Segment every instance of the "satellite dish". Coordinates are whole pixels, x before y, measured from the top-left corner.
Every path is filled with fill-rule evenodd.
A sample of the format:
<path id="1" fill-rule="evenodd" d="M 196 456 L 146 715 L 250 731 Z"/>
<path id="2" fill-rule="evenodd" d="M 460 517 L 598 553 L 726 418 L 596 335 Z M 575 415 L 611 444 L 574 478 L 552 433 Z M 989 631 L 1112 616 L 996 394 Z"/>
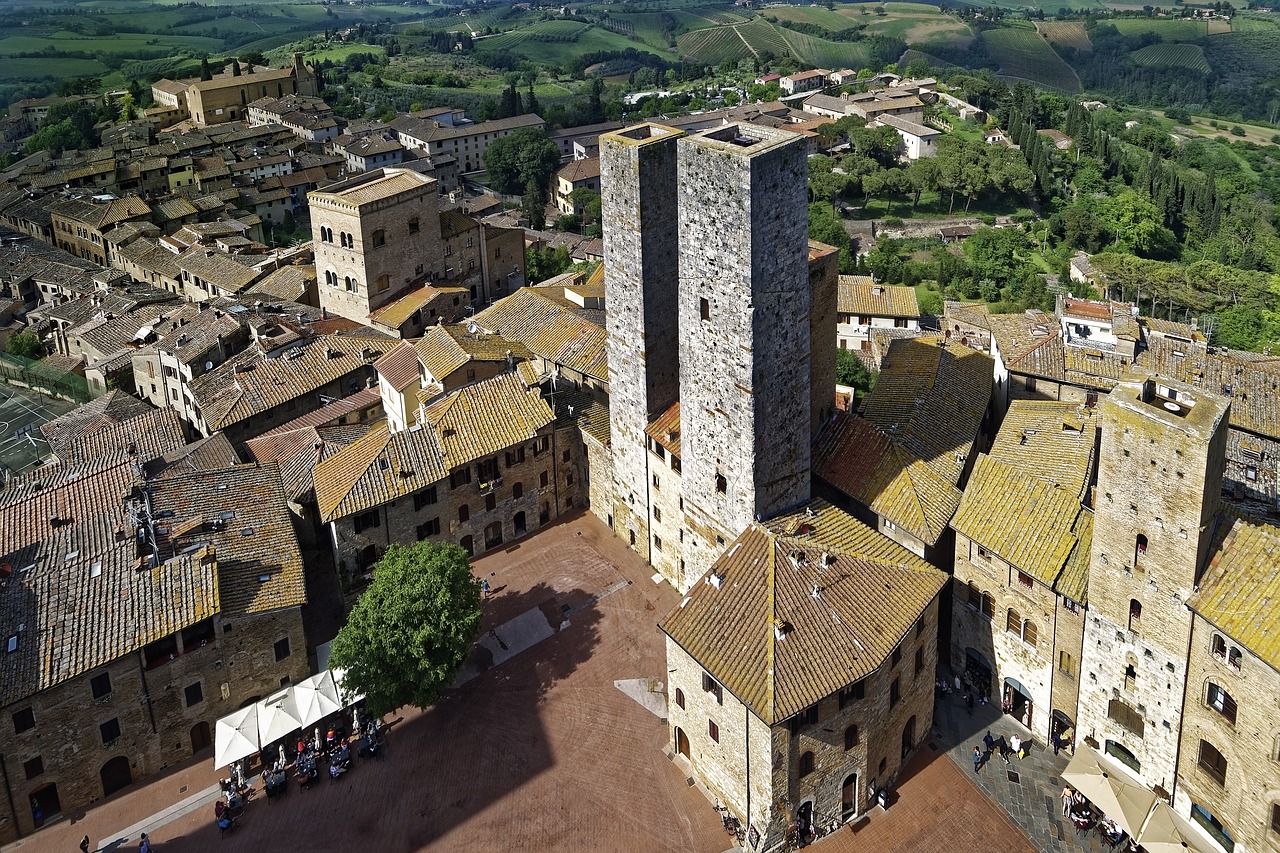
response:
<path id="1" fill-rule="evenodd" d="M 206 361 L 205 366 L 205 370 L 207 371 L 212 370 L 214 366 L 212 361 Z"/>
<path id="2" fill-rule="evenodd" d="M 467 332 L 471 334 L 475 334 L 480 330 L 476 323 L 470 322 L 467 327 Z"/>

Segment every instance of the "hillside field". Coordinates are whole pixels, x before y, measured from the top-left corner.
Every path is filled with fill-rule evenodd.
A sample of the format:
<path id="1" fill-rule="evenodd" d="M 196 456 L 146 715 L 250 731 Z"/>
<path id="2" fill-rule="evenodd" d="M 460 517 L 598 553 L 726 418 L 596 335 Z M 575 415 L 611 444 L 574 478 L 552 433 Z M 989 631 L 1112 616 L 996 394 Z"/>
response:
<path id="1" fill-rule="evenodd" d="M 1034 29 L 1024 28 L 1005 27 L 984 32 L 983 37 L 991 54 L 1000 64 L 999 75 L 1017 80 L 1024 80 L 1063 92 L 1077 92 L 1082 90 L 1080 81 L 1075 73 Z"/>
<path id="2" fill-rule="evenodd" d="M 1093 48 L 1084 23 L 1079 21 L 1072 21 L 1054 22 L 1050 21 L 1036 23 L 1037 30 L 1052 44 L 1072 48 L 1081 52 L 1091 51 Z"/>
<path id="3" fill-rule="evenodd" d="M 1131 60 L 1140 65 L 1158 67 L 1177 67 L 1190 69 L 1207 74 L 1211 72 L 1211 67 L 1205 57 L 1203 49 L 1199 45 L 1180 43 L 1161 43 L 1141 48 L 1130 55 Z"/>

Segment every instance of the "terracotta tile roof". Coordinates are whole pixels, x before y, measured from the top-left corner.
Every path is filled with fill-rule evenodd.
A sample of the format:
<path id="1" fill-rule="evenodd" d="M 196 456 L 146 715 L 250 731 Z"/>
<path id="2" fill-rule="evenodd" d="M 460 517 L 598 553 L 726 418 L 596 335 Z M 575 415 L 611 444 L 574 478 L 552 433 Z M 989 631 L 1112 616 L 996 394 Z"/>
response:
<path id="1" fill-rule="evenodd" d="M 585 320 L 574 312 L 530 288 L 522 288 L 515 293 L 501 299 L 474 316 L 475 322 L 484 328 L 509 340 L 521 342 L 532 353 L 545 360 L 606 383 L 608 379 L 606 333 L 602 326 Z"/>
<path id="2" fill-rule="evenodd" d="M 1112 322 L 1112 306 L 1107 303 L 1069 297 L 1064 297 L 1062 303 L 1062 316 L 1067 317 L 1074 317 L 1101 322 Z"/>
<path id="3" fill-rule="evenodd" d="M 381 405 L 380 389 L 376 384 L 371 387 L 361 389 L 347 396 L 334 401 L 302 415 L 264 434 L 267 436 L 310 427 L 319 427 L 338 422 L 345 416 L 364 409 L 372 409 Z"/>
<path id="4" fill-rule="evenodd" d="M 433 327 L 413 345 L 428 376 L 440 383 L 466 363 L 473 361 L 497 362 L 506 360 L 509 352 L 515 358 L 523 360 L 530 357 L 529 351 L 519 343 L 494 334 L 481 331 L 471 334 L 465 324 L 439 325 Z"/>
<path id="5" fill-rule="evenodd" d="M 413 346 L 407 342 L 402 341 L 375 362 L 373 366 L 379 377 L 379 382 L 401 393 L 407 388 L 420 382 L 418 355 Z"/>
<path id="6" fill-rule="evenodd" d="M 600 176 L 600 163 L 598 157 L 592 157 L 572 161 L 560 168 L 555 177 L 571 183 L 588 180 L 598 180 Z"/>
<path id="7" fill-rule="evenodd" d="M 222 613 L 234 614 L 265 612 L 306 603 L 301 554 L 275 464 L 242 465 L 211 471 L 191 471 L 167 477 L 151 484 L 156 544 L 163 559 L 196 546 L 212 545 L 218 557 L 218 594 Z"/>
<path id="8" fill-rule="evenodd" d="M 1088 605 L 1087 592 L 1094 519 L 1093 510 L 1084 507 L 1077 517 L 1072 532 L 1076 539 L 1076 545 L 1059 575 L 1054 587 L 1056 592 L 1082 605 Z"/>
<path id="9" fill-rule="evenodd" d="M 148 479 L 157 479 L 195 470 L 210 471 L 240 464 L 240 459 L 224 433 L 219 432 L 211 436 L 174 449 L 147 463 L 143 467 Z"/>
<path id="10" fill-rule="evenodd" d="M 469 289 L 461 287 L 423 285 L 370 313 L 368 317 L 381 324 L 397 328 L 404 324 L 416 311 L 435 307 L 439 319 L 451 320 L 456 312 L 470 301 Z"/>
<path id="11" fill-rule="evenodd" d="M 277 356 L 266 358 L 256 346 L 252 346 L 208 373 L 194 379 L 189 386 L 210 430 L 218 430 L 320 389 L 332 382 L 361 372 L 367 362 L 363 352 L 371 347 L 369 340 L 335 335 L 318 335 Z M 383 349 L 374 343 L 372 350 L 380 354 Z"/>
<path id="12" fill-rule="evenodd" d="M 310 197 L 331 197 L 348 204 L 360 205 L 380 200 L 418 189 L 435 181 L 431 178 L 412 171 L 401 169 L 388 169 L 380 176 L 348 188 L 310 193 Z"/>
<path id="13" fill-rule="evenodd" d="M 6 637 L 17 635 L 17 647 L 0 661 L 0 704 L 7 705 L 85 673 L 218 613 L 219 609 L 216 563 L 211 548 L 189 553 L 144 571 L 137 571 L 133 541 L 127 541 L 101 553 L 46 561 L 10 580 L 10 588 L 0 599 L 0 624 Z"/>
<path id="14" fill-rule="evenodd" d="M 1280 572 L 1276 572 L 1276 555 L 1280 553 L 1280 527 L 1243 516 L 1228 513 L 1220 517 L 1208 565 L 1200 581 L 1197 592 L 1189 599 L 1188 606 L 1218 629 L 1244 646 L 1274 669 L 1280 670 L 1280 631 L 1276 630 L 1275 612 L 1280 599 Z"/>
<path id="15" fill-rule="evenodd" d="M 1193 345 L 1163 338 L 1153 337 L 1148 340 L 1148 349 L 1138 358 L 1138 364 L 1155 375 L 1174 379 L 1231 400 L 1230 422 L 1233 427 L 1264 436 L 1280 438 L 1280 359 L 1243 352 L 1222 350 L 1208 353 Z"/>
<path id="16" fill-rule="evenodd" d="M 295 302 L 305 296 L 316 279 L 316 269 L 314 265 L 288 265 L 273 271 L 254 284 L 246 295 L 247 300 L 256 294 L 260 294 Z"/>
<path id="17" fill-rule="evenodd" d="M 274 462 L 278 464 L 285 496 L 294 501 L 306 501 L 314 488 L 313 473 L 318 463 L 367 435 L 370 430 L 368 422 L 338 426 L 308 426 L 276 431 L 245 442 L 251 457 L 259 463 Z"/>
<path id="18" fill-rule="evenodd" d="M 107 455 L 123 453 L 133 458 L 135 462 L 142 464 L 184 445 L 185 440 L 176 411 L 170 408 L 158 409 L 147 407 L 146 411 L 113 423 L 98 415 L 76 420 L 77 410 L 43 425 L 41 429 L 49 440 L 51 450 L 62 460 L 72 463 L 85 462 Z"/>
<path id="19" fill-rule="evenodd" d="M 426 408 L 425 420 L 437 434 L 448 470 L 531 439 L 554 421 L 555 417 L 550 407 L 538 392 L 526 386 L 516 373 L 510 372 L 461 388 Z"/>
<path id="20" fill-rule="evenodd" d="M 1207 340 L 1203 334 L 1189 324 L 1153 317 L 1142 317 L 1139 322 L 1152 332 L 1164 335 L 1172 336 L 1203 343 Z"/>
<path id="21" fill-rule="evenodd" d="M 125 498 L 142 480 L 132 460 L 120 458 L 111 460 L 95 469 L 77 466 L 54 465 L 51 472 L 38 471 L 0 492 L 0 560 L 19 568 L 32 563 L 54 530 L 63 531 L 96 523 L 100 518 L 109 517 L 117 524 L 123 524 Z M 51 522 L 54 518 L 59 522 L 55 527 Z M 67 476 L 60 476 L 65 468 Z"/>
<path id="22" fill-rule="evenodd" d="M 443 479 L 448 471 L 435 430 L 419 427 L 395 433 L 388 432 L 386 422 L 382 421 L 371 428 L 366 436 L 316 462 L 313 475 L 315 493 L 321 519 L 326 523 L 358 513 L 419 491 Z"/>
<path id="23" fill-rule="evenodd" d="M 1062 352 L 1063 364 L 1063 376 L 1069 382 L 1106 391 L 1111 390 L 1120 379 L 1131 370 L 1132 360 L 1123 354 L 1085 346 L 1065 345 Z"/>
<path id="24" fill-rule="evenodd" d="M 1018 468 L 1028 475 L 1053 483 L 1071 493 L 1078 502 L 1085 502 L 1096 465 L 1095 444 L 1097 426 L 1096 411 L 1074 403 L 1050 401 L 1012 401 L 997 436 L 988 454 L 990 458 Z"/>
<path id="25" fill-rule="evenodd" d="M 779 723 L 876 670 L 912 628 L 919 616 L 946 584 L 946 576 L 900 546 L 821 502 L 814 502 L 812 519 L 802 512 L 747 528 L 713 567 L 719 587 L 707 581 L 694 586 L 681 604 L 664 619 L 660 628 L 767 725 Z"/>
<path id="26" fill-rule="evenodd" d="M 646 434 L 661 445 L 668 452 L 675 456 L 680 458 L 681 448 L 680 417 L 680 404 L 677 400 L 665 411 L 656 417 L 646 428 Z"/>
<path id="27" fill-rule="evenodd" d="M 196 245 L 188 249 L 176 258 L 176 263 L 179 268 L 208 283 L 216 286 L 225 293 L 239 293 L 245 290 L 261 276 L 261 272 L 250 267 L 238 257 Z"/>
<path id="28" fill-rule="evenodd" d="M 1057 322 L 1042 312 L 1034 311 L 1020 314 L 996 314 L 987 316 L 985 326 L 991 330 L 993 339 L 1007 368 L 1013 372 L 1061 381 L 1065 380 L 1064 347 Z"/>
<path id="29" fill-rule="evenodd" d="M 839 275 L 837 309 L 840 313 L 886 317 L 902 317 L 917 318 L 921 314 L 914 289 L 908 287 L 873 283 L 868 276 Z"/>

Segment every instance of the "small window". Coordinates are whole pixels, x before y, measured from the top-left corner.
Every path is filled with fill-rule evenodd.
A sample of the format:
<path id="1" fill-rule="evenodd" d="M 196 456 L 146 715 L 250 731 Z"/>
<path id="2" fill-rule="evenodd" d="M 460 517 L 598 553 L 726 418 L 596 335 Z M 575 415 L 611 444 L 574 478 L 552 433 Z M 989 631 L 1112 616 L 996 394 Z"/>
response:
<path id="1" fill-rule="evenodd" d="M 652 477 L 652 485 L 655 490 L 660 490 L 660 479 L 659 475 L 655 474 Z"/>
<path id="2" fill-rule="evenodd" d="M 847 705 L 864 698 L 865 694 L 865 678 L 849 685 L 841 690 L 839 696 L 839 707 L 843 709 Z"/>
<path id="3" fill-rule="evenodd" d="M 415 511 L 419 511 L 429 505 L 436 503 L 438 499 L 437 487 L 432 486 L 414 495 L 414 507 Z"/>
<path id="4" fill-rule="evenodd" d="M 1029 574 L 1019 571 L 1017 579 L 1020 586 L 1031 590 L 1034 586 L 1033 578 Z"/>
<path id="5" fill-rule="evenodd" d="M 859 744 L 859 730 L 857 725 L 851 725 L 845 729 L 844 738 L 844 743 L 846 752 Z"/>
<path id="6" fill-rule="evenodd" d="M 121 731 L 120 723 L 117 717 L 112 719 L 100 725 L 100 731 L 101 741 L 104 746 L 109 745 L 119 738 Z"/>
<path id="7" fill-rule="evenodd" d="M 1270 808 L 1270 827 L 1272 832 L 1280 834 L 1280 803 L 1273 803 Z"/>
<path id="8" fill-rule="evenodd" d="M 1228 655 L 1228 664 L 1239 671 L 1241 669 L 1242 655 L 1240 649 L 1233 646 L 1230 649 Z"/>
<path id="9" fill-rule="evenodd" d="M 715 478 L 716 492 L 723 494 L 727 492 L 727 481 L 724 475 L 718 473 Z"/>
<path id="10" fill-rule="evenodd" d="M 723 704 L 723 697 L 722 686 L 712 677 L 708 673 L 704 672 L 702 678 L 702 689 L 716 698 L 717 703 Z"/>
<path id="11" fill-rule="evenodd" d="M 112 689 L 110 675 L 104 672 L 93 677 L 90 682 L 91 692 L 94 699 L 99 699 L 105 697 L 110 694 Z"/>
<path id="12" fill-rule="evenodd" d="M 568 463 L 571 459 L 571 450 L 566 448 L 562 453 L 562 462 Z"/>
<path id="13" fill-rule="evenodd" d="M 890 686 L 890 708 L 895 707 L 901 698 L 900 685 L 899 679 L 894 679 Z"/>
<path id="14" fill-rule="evenodd" d="M 382 229 L 378 229 L 373 232 L 371 236 L 371 243 L 374 248 L 385 246 L 385 231 Z"/>
<path id="15" fill-rule="evenodd" d="M 469 521 L 469 506 L 466 504 L 461 504 L 458 509 L 458 521 L 462 523 Z"/>
<path id="16" fill-rule="evenodd" d="M 540 487 L 545 489 L 548 485 L 548 472 L 544 471 L 540 475 Z"/>
<path id="17" fill-rule="evenodd" d="M 710 309 L 709 300 L 705 298 L 700 298 L 699 304 L 700 306 L 700 318 L 704 321 L 708 321 L 710 317 Z"/>
<path id="18" fill-rule="evenodd" d="M 1236 723 L 1237 706 L 1232 697 L 1219 685 L 1212 683 L 1207 686 L 1206 697 L 1206 704 L 1215 710 L 1225 719 L 1232 724 Z"/>
<path id="19" fill-rule="evenodd" d="M 410 235 L 419 233 L 420 228 L 419 224 L 419 220 L 417 216 L 409 218 L 408 223 L 408 232 Z"/>
<path id="20" fill-rule="evenodd" d="M 440 519 L 437 517 L 417 526 L 416 533 L 418 541 L 422 541 L 431 536 L 440 535 Z"/>
<path id="21" fill-rule="evenodd" d="M 1129 630 L 1133 632 L 1139 632 L 1141 625 L 1142 605 L 1140 601 L 1136 599 L 1131 599 L 1129 610 Z"/>
<path id="22" fill-rule="evenodd" d="M 918 640 L 923 634 L 925 625 L 925 620 L 923 616 L 917 621 L 915 628 L 915 635 Z"/>
<path id="23" fill-rule="evenodd" d="M 719 732 L 717 724 L 713 721 L 709 719 L 708 722 L 708 734 L 711 740 L 716 743 L 719 743 Z"/>
<path id="24" fill-rule="evenodd" d="M 12 717 L 15 733 L 21 733 L 29 730 L 33 728 L 35 724 L 34 714 L 32 708 L 26 708 L 13 713 Z"/>
<path id="25" fill-rule="evenodd" d="M 1225 785 L 1227 762 L 1219 750 L 1207 741 L 1201 739 L 1199 746 L 1198 766 L 1203 770 L 1215 781 L 1220 785 Z"/>
<path id="26" fill-rule="evenodd" d="M 512 499 L 520 499 L 523 495 L 523 485 L 519 482 L 515 482 L 512 487 Z"/>
<path id="27" fill-rule="evenodd" d="M 1224 638 L 1218 634 L 1213 634 L 1211 641 L 1211 650 L 1213 655 L 1221 660 L 1225 660 L 1227 655 L 1227 647 Z"/>
<path id="28" fill-rule="evenodd" d="M 685 697 L 682 689 L 677 688 L 675 692 L 675 703 L 679 708 L 684 709 L 685 707 Z"/>
<path id="29" fill-rule="evenodd" d="M 1126 666 L 1124 678 L 1124 686 L 1127 691 L 1132 691 L 1136 689 L 1136 682 L 1137 676 L 1135 667 L 1131 664 Z"/>
<path id="30" fill-rule="evenodd" d="M 899 646 L 894 648 L 891 654 L 891 666 L 897 666 L 901 659 L 901 646 Z"/>
<path id="31" fill-rule="evenodd" d="M 1058 666 L 1060 671 L 1065 675 L 1074 678 L 1076 673 L 1076 664 L 1072 655 L 1066 651 L 1060 651 Z"/>
<path id="32" fill-rule="evenodd" d="M 815 770 L 815 757 L 813 751 L 806 751 L 799 757 L 798 768 L 798 774 L 801 778 L 809 775 Z"/>
<path id="33" fill-rule="evenodd" d="M 657 507 L 654 507 L 654 520 L 661 523 L 662 517 L 661 509 Z"/>
<path id="34" fill-rule="evenodd" d="M 27 780 L 33 779 L 43 774 L 44 770 L 42 756 L 36 756 L 23 763 L 23 768 Z"/>
<path id="35" fill-rule="evenodd" d="M 913 674 L 918 676 L 924 669 L 924 661 L 923 648 L 917 648 L 915 652 L 914 667 Z"/>
<path id="36" fill-rule="evenodd" d="M 290 640 L 287 636 L 278 640 L 274 644 L 274 655 L 277 662 L 281 661 L 289 657 L 291 653 Z"/>
<path id="37" fill-rule="evenodd" d="M 662 540 L 656 533 L 653 537 L 653 541 L 655 550 L 662 551 Z"/>
<path id="38" fill-rule="evenodd" d="M 186 707 L 191 707 L 201 702 L 203 698 L 202 685 L 199 681 L 186 687 L 184 692 Z"/>

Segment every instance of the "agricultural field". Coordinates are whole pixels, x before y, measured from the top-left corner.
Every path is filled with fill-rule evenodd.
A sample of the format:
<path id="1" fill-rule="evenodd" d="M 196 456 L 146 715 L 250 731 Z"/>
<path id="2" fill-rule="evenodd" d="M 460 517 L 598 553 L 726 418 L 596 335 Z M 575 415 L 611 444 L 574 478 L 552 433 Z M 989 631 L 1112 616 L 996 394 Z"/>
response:
<path id="1" fill-rule="evenodd" d="M 1165 41 L 1193 41 L 1207 36 L 1206 22 L 1179 18 L 1119 18 L 1106 21 L 1124 35 L 1138 35 L 1149 32 L 1158 35 Z"/>
<path id="2" fill-rule="evenodd" d="M 1241 14 L 1237 14 L 1231 21 L 1231 32 L 1238 32 L 1275 31 L 1280 29 L 1280 23 L 1274 16 L 1269 17 Z"/>
<path id="3" fill-rule="evenodd" d="M 680 36 L 676 43 L 681 55 L 711 64 L 717 64 L 726 60 L 739 60 L 758 56 L 761 52 L 768 51 L 780 56 L 792 53 L 792 49 L 778 28 L 761 18 L 757 18 L 747 23 L 730 26 L 696 30 Z M 787 32 L 788 36 L 801 34 Z"/>
<path id="4" fill-rule="evenodd" d="M 935 42 L 952 42 L 964 47 L 973 39 L 973 33 L 969 26 L 958 18 L 942 14 L 935 9 L 930 13 L 890 12 L 887 16 L 873 18 L 867 25 L 867 32 L 900 38 L 909 44 Z M 889 6 L 919 6 L 919 4 L 903 4 L 889 4 Z"/>
<path id="5" fill-rule="evenodd" d="M 482 40 L 477 45 L 477 49 L 484 52 L 510 52 L 535 62 L 549 64 L 566 64 L 580 54 L 598 51 L 619 51 L 637 47 L 636 42 L 627 37 L 597 26 L 576 21 L 554 20 L 539 23 Z"/>
<path id="6" fill-rule="evenodd" d="M 789 48 L 791 53 L 803 61 L 816 66 L 833 69 L 862 67 L 870 61 L 870 55 L 865 45 L 855 42 L 838 42 L 819 38 L 783 28 L 778 28 L 777 32 Z"/>
<path id="7" fill-rule="evenodd" d="M 1180 43 L 1162 43 L 1144 47 L 1130 54 L 1131 60 L 1140 65 L 1154 67 L 1174 67 L 1191 69 L 1206 74 L 1211 72 L 1210 64 L 1205 57 L 1203 50 L 1200 45 Z"/>
<path id="8" fill-rule="evenodd" d="M 1087 52 L 1092 51 L 1093 47 L 1083 22 L 1075 21 L 1064 21 L 1062 22 L 1040 22 L 1036 24 L 1037 29 L 1051 44 L 1066 47 L 1072 48 L 1079 52 Z"/>
<path id="9" fill-rule="evenodd" d="M 1063 92 L 1077 92 L 1083 89 L 1076 74 L 1034 29 L 1017 27 L 1004 27 L 984 32 L 983 37 L 991 54 L 1000 63 L 999 76 L 1026 81 Z"/>
<path id="10" fill-rule="evenodd" d="M 917 49 L 912 48 L 905 51 L 901 58 L 900 62 L 901 66 L 905 67 L 918 60 L 926 63 L 930 66 L 937 69 L 952 67 L 956 67 L 954 63 L 946 61 Z"/>

